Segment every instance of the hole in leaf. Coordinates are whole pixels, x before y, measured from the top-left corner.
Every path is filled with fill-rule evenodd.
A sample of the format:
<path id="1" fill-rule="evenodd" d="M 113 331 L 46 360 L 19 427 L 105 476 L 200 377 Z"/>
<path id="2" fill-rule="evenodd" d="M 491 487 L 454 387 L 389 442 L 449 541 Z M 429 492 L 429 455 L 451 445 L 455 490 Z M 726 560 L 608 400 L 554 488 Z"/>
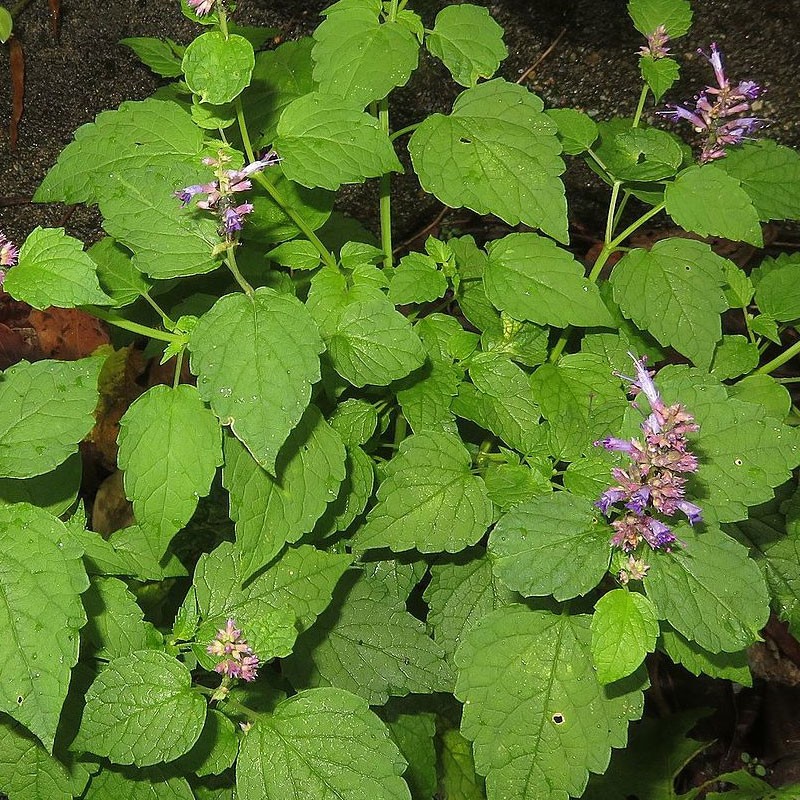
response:
<path id="1" fill-rule="evenodd" d="M 564 720 L 564 715 L 560 713 L 556 713 L 552 715 L 552 720 L 554 724 L 559 725 L 563 724 Z"/>
<path id="2" fill-rule="evenodd" d="M 472 142 L 473 141 L 469 139 L 464 137 L 460 137 L 460 143 L 465 144 L 471 144 Z"/>

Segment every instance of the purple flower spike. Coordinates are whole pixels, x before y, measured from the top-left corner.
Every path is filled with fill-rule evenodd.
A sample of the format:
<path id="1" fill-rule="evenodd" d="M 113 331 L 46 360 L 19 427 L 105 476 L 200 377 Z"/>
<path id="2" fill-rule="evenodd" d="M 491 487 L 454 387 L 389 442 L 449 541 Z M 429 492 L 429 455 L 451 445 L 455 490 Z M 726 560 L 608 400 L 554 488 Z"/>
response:
<path id="1" fill-rule="evenodd" d="M 217 188 L 216 182 L 213 182 L 205 184 L 189 186 L 175 192 L 174 195 L 180 199 L 184 208 L 196 194 L 209 194 L 215 192 Z"/>
<path id="2" fill-rule="evenodd" d="M 0 231 L 0 267 L 6 267 L 15 266 L 18 261 L 18 248 Z"/>
<path id="3" fill-rule="evenodd" d="M 644 538 L 653 549 L 669 549 L 669 546 L 676 541 L 676 537 L 669 527 L 655 518 L 648 517 L 642 532 Z"/>
<path id="4" fill-rule="evenodd" d="M 195 12 L 198 16 L 204 16 L 208 14 L 213 10 L 216 0 L 187 0 L 189 6 L 193 8 Z"/>
<path id="5" fill-rule="evenodd" d="M 640 48 L 639 55 L 643 57 L 649 56 L 655 60 L 667 57 L 670 51 L 666 46 L 670 38 L 664 25 L 659 25 L 652 33 L 647 36 L 647 45 Z"/>
<path id="6" fill-rule="evenodd" d="M 683 512 L 687 517 L 689 523 L 693 525 L 702 522 L 702 510 L 697 505 L 685 500 L 681 500 L 676 504 L 677 508 Z"/>
<path id="7" fill-rule="evenodd" d="M 219 629 L 215 638 L 207 648 L 208 654 L 223 658 L 214 668 L 216 672 L 228 678 L 236 678 L 248 681 L 255 680 L 259 664 L 259 660 L 242 636 L 242 632 L 237 627 L 234 619 L 228 619 L 225 628 Z"/>
<path id="8" fill-rule="evenodd" d="M 227 208 L 223 214 L 223 225 L 226 233 L 231 233 L 242 229 L 245 216 L 253 211 L 253 204 L 245 203 L 233 208 Z"/>

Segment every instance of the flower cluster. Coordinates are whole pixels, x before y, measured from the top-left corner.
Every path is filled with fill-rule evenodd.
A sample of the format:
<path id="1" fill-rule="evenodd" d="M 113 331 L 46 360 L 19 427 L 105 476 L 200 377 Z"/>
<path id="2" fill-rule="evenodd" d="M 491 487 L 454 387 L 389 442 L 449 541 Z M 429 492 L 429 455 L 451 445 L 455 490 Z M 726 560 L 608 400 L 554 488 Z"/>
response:
<path id="1" fill-rule="evenodd" d="M 271 150 L 258 159 L 237 170 L 228 169 L 226 165 L 230 162 L 230 157 L 220 150 L 217 158 L 203 158 L 203 165 L 215 167 L 216 179 L 204 184 L 191 185 L 175 192 L 175 196 L 181 200 L 183 206 L 187 205 L 195 195 L 202 194 L 207 196 L 198 202 L 196 207 L 217 213 L 221 221 L 221 233 L 229 238 L 242 229 L 245 216 L 253 211 L 253 205 L 247 202 L 238 204 L 234 198 L 237 193 L 250 190 L 252 186 L 250 176 L 278 163 L 281 159 Z"/>
<path id="2" fill-rule="evenodd" d="M 0 230 L 0 268 L 13 266 L 17 264 L 18 256 L 18 249 Z M 5 278 L 5 270 L 0 269 L 0 284 L 1 286 Z"/>
<path id="3" fill-rule="evenodd" d="M 207 652 L 211 655 L 224 658 L 215 667 L 215 671 L 230 678 L 239 678 L 246 681 L 252 681 L 256 679 L 259 660 L 242 636 L 242 631 L 236 628 L 234 619 L 228 619 L 225 629 L 219 629 L 215 638 L 207 648 Z"/>
<path id="4" fill-rule="evenodd" d="M 617 483 L 604 491 L 596 505 L 607 517 L 616 510 L 613 506 L 622 503 L 625 509 L 611 524 L 615 531 L 611 544 L 630 554 L 644 541 L 653 549 L 669 550 L 676 538 L 669 526 L 655 515 L 670 517 L 681 511 L 692 525 L 701 521 L 701 509 L 684 498 L 686 475 L 698 469 L 697 457 L 689 451 L 686 434 L 700 430 L 693 418 L 680 404 L 666 406 L 645 365 L 645 358 L 639 359 L 629 353 L 634 362 L 636 374 L 635 379 L 614 373 L 630 382 L 635 393 L 642 392 L 649 401 L 651 412 L 641 425 L 644 436 L 642 441 L 635 438 L 628 440 L 609 437 L 593 443 L 608 450 L 626 453 L 632 463 L 626 468 L 614 468 L 611 472 Z"/>
<path id="5" fill-rule="evenodd" d="M 765 125 L 765 120 L 747 115 L 751 108 L 751 102 L 761 96 L 762 90 L 754 81 L 742 81 L 735 85 L 731 84 L 724 70 L 722 55 L 716 44 L 712 42 L 710 55 L 701 50 L 697 51 L 708 60 L 714 70 L 717 86 L 707 86 L 695 99 L 694 108 L 672 104 L 669 111 L 660 113 L 676 122 L 682 119 L 688 120 L 698 133 L 705 133 L 705 139 L 699 159 L 702 164 L 724 157 L 726 153 L 726 146 L 736 145 Z"/>
<path id="6" fill-rule="evenodd" d="M 641 47 L 638 54 L 643 57 L 650 57 L 656 60 L 664 58 L 668 56 L 670 52 L 666 46 L 669 42 L 670 38 L 664 25 L 659 25 L 652 33 L 647 36 L 647 45 Z"/>

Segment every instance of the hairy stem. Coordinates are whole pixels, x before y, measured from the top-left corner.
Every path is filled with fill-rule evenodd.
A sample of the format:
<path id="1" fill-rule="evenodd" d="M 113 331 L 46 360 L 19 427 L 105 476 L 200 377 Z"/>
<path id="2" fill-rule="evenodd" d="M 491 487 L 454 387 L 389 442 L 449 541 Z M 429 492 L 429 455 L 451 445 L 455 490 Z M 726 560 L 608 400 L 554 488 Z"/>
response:
<path id="1" fill-rule="evenodd" d="M 225 261 L 229 269 L 237 282 L 247 295 L 252 297 L 254 290 L 247 280 L 243 276 L 238 268 L 235 256 L 235 244 L 231 243 L 228 247 L 226 254 Z"/>

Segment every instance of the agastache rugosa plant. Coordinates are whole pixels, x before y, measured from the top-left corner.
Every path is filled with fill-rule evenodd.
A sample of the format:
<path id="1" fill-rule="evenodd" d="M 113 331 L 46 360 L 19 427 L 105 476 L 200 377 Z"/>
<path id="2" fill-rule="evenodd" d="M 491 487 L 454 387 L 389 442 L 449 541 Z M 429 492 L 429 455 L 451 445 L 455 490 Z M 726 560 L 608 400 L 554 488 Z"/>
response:
<path id="1" fill-rule="evenodd" d="M 722 237 L 762 246 L 761 221 L 800 218 L 800 156 L 769 139 L 750 140 L 755 83 L 729 84 L 716 45 L 709 56 L 718 82 L 680 112 L 707 135 L 699 166 L 658 114 L 679 75 L 674 43 L 688 31 L 693 14 L 687 0 L 630 0 L 629 14 L 645 41 L 638 54 L 644 84 L 633 117 L 597 122 L 578 109 L 550 108 L 530 90 L 497 74 L 507 53 L 502 30 L 482 5 L 450 4 L 429 21 L 404 0 L 343 0 L 329 7 L 313 37 L 272 47 L 274 32 L 237 26 L 220 1 L 184 0 L 183 11 L 204 29 L 186 48 L 169 40 L 125 40 L 153 69 L 175 79 L 149 100 L 124 104 L 83 127 L 37 190 L 36 201 L 98 204 L 105 236 L 88 250 L 64 229 L 35 229 L 19 250 L 0 235 L 6 293 L 37 308 L 83 309 L 113 330 L 111 344 L 78 361 L 21 362 L 4 371 L 0 385 L 0 605 L 8 668 L 0 670 L 0 788 L 12 800 L 57 800 L 128 797 L 381 800 L 456 798 L 552 800 L 643 795 L 635 777 L 667 788 L 687 745 L 649 731 L 643 716 L 649 654 L 660 651 L 655 683 L 671 661 L 712 677 L 750 683 L 746 654 L 775 610 L 797 635 L 797 415 L 784 373 L 800 350 L 800 258 L 781 254 L 746 273 L 702 238 Z M 403 150 L 423 192 L 509 225 L 493 242 L 441 230 L 409 253 L 393 243 L 392 184 Z M 610 188 L 598 255 L 590 266 L 570 238 L 564 159 L 583 158 Z M 400 129 L 392 127 L 395 92 L 416 70 L 423 46 L 462 87 L 454 106 Z M 340 186 L 376 182 L 375 230 L 331 209 Z M 634 247 L 630 237 L 664 215 L 690 236 L 667 229 L 651 247 Z M 637 755 L 639 741 L 664 741 L 664 753 Z M 109 496 L 126 521 L 103 524 Z M 753 788 L 756 777 L 734 773 L 724 780 Z M 107 474 L 116 467 L 95 499 L 94 478 Z"/>

